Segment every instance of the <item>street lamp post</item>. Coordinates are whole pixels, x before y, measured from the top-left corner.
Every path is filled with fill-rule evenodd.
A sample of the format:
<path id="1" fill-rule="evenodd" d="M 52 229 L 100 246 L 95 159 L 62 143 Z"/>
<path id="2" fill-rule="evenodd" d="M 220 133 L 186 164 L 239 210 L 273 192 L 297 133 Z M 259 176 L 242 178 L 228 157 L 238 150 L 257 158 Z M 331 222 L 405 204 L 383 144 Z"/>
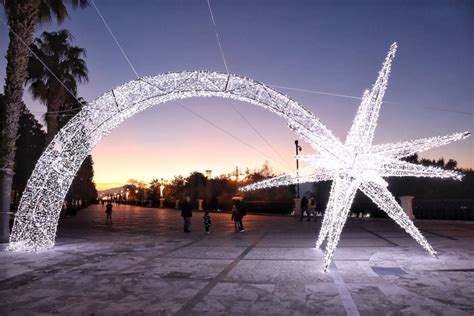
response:
<path id="1" fill-rule="evenodd" d="M 235 170 L 232 175 L 231 178 L 232 182 L 233 181 L 239 182 L 240 178 L 239 177 L 239 167 L 237 163 L 235 166 Z"/>
<path id="2" fill-rule="evenodd" d="M 164 178 L 161 178 L 160 187 L 159 186 L 160 192 L 160 203 L 159 207 L 162 208 L 164 208 L 164 205 L 165 199 L 163 195 L 163 191 L 165 187 L 165 181 L 167 181 L 162 179 Z"/>
<path id="3" fill-rule="evenodd" d="M 299 176 L 299 161 L 297 157 L 298 157 L 299 153 L 302 149 L 301 145 L 300 147 L 299 145 L 299 141 L 297 140 L 295 140 L 296 154 L 296 161 L 297 177 L 296 194 L 296 198 L 299 198 L 300 196 Z"/>
<path id="4" fill-rule="evenodd" d="M 162 177 L 161 179 L 159 188 L 160 190 L 160 198 L 163 198 L 164 182 Z"/>

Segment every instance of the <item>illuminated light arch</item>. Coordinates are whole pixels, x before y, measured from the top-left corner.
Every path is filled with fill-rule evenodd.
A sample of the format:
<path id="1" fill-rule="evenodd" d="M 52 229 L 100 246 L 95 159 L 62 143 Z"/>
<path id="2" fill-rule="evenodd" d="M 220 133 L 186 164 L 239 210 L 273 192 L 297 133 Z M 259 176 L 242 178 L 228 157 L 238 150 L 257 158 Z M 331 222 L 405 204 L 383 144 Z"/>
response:
<path id="1" fill-rule="evenodd" d="M 63 202 L 74 177 L 83 161 L 100 140 L 126 119 L 154 105 L 194 97 L 223 97 L 255 104 L 275 113 L 287 120 L 290 127 L 302 138 L 311 143 L 327 144 L 340 142 L 325 125 L 320 122 L 312 113 L 287 96 L 274 90 L 266 85 L 248 78 L 226 73 L 200 71 L 167 73 L 133 80 L 113 89 L 88 104 L 63 127 L 48 146 L 38 161 L 21 199 L 16 215 L 9 246 L 9 250 L 21 250 L 36 251 L 50 248 L 54 245 L 59 217 Z M 333 152 L 340 149 L 332 148 Z"/>

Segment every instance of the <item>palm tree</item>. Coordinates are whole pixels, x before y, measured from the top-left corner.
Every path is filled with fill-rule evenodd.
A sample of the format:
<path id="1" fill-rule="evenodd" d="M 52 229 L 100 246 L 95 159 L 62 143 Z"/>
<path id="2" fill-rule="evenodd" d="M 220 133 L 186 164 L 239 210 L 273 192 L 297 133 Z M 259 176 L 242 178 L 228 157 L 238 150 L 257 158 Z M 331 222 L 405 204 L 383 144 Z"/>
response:
<path id="1" fill-rule="evenodd" d="M 42 64 L 37 58 L 31 57 L 29 61 L 27 71 L 28 73 L 26 81 L 30 84 L 30 91 L 34 99 L 38 99 L 47 106 L 46 120 L 47 126 L 47 142 L 50 142 L 58 130 L 59 125 L 58 112 L 70 97 L 70 93 L 77 95 L 77 83 L 89 80 L 88 79 L 86 62 L 82 58 L 85 54 L 85 49 L 76 46 L 72 46 L 70 42 L 72 37 L 70 33 L 66 30 L 62 30 L 57 32 L 43 32 L 40 38 L 37 38 L 31 46 L 32 51 L 44 62 Z M 43 64 L 47 65 L 47 69 Z"/>
<path id="2" fill-rule="evenodd" d="M 9 216 L 6 212 L 10 210 L 11 192 L 13 178 L 14 162 L 16 149 L 15 145 L 17 137 L 19 120 L 22 107 L 23 86 L 25 81 L 29 55 L 28 46 L 32 43 L 33 33 L 37 24 L 51 21 L 53 17 L 60 23 L 69 15 L 64 3 L 68 3 L 74 8 L 80 7 L 84 9 L 88 4 L 88 0 L 0 0 L 0 4 L 4 5 L 9 27 L 9 43 L 6 56 L 7 64 L 4 91 L 4 104 L 0 108 L 0 126 L 1 130 L 0 147 L 0 242 L 7 242 L 9 235 Z"/>

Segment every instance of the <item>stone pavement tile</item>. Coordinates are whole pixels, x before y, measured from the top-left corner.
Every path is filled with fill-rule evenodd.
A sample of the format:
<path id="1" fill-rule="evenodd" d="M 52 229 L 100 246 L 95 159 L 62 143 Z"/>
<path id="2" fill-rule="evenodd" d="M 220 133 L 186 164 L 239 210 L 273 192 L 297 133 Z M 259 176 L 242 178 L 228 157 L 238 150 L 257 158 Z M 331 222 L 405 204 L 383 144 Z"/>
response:
<path id="1" fill-rule="evenodd" d="M 162 258 L 155 258 L 157 259 L 150 260 L 144 263 L 129 268 L 122 271 L 123 274 L 136 274 L 145 277 L 179 278 L 208 280 L 215 277 L 227 266 L 232 262 L 232 260 L 200 259 L 163 258 Z"/>
<path id="2" fill-rule="evenodd" d="M 70 271 L 73 272 L 79 272 L 84 274 L 88 274 L 97 275 L 114 273 L 114 271 L 126 269 L 134 265 L 140 264 L 146 260 L 146 258 L 138 254 L 134 255 L 117 255 L 115 254 L 109 255 L 98 254 L 93 256 L 89 256 L 85 262 L 72 268 Z"/>
<path id="3" fill-rule="evenodd" d="M 341 235 L 341 238 L 376 238 L 376 236 L 375 236 L 369 232 L 365 231 L 353 231 L 347 230 L 349 231 L 343 231 Z"/>
<path id="4" fill-rule="evenodd" d="M 472 315 L 473 311 L 467 312 L 457 308 L 448 302 L 444 303 L 427 297 L 424 297 L 413 292 L 400 287 L 396 285 L 385 284 L 378 286 L 387 299 L 393 304 L 400 306 L 400 313 L 403 315 L 442 315 L 463 316 Z"/>
<path id="5" fill-rule="evenodd" d="M 239 237 L 226 237 L 222 238 L 218 237 L 204 238 L 197 242 L 192 245 L 194 247 L 219 247 L 223 246 L 228 247 L 228 246 L 237 247 L 247 247 L 252 245 L 255 236 L 243 233 L 236 236 Z"/>
<path id="6" fill-rule="evenodd" d="M 399 230 L 401 231 L 381 231 L 377 232 L 377 235 L 390 239 L 390 237 L 397 238 L 403 238 L 409 236 L 408 233 L 403 230 Z M 427 237 L 436 236 L 435 234 L 427 232 L 422 232 L 423 235 Z"/>
<path id="7" fill-rule="evenodd" d="M 87 240 L 87 241 L 76 243 L 69 244 L 61 243 L 54 247 L 54 251 L 59 251 L 83 254 L 87 255 L 89 253 L 101 252 L 106 251 L 114 247 L 115 243 L 111 241 L 105 241 Z M 45 250 L 48 251 L 50 250 Z"/>
<path id="8" fill-rule="evenodd" d="M 261 261 L 259 260 L 241 260 L 230 272 L 225 278 L 224 280 L 229 282 L 260 283 L 279 283 L 283 282 L 298 283 L 316 283 L 333 282 L 330 276 L 322 271 L 322 262 L 306 261 L 292 261 L 270 260 Z"/>
<path id="9" fill-rule="evenodd" d="M 75 259 L 77 256 L 73 254 L 65 254 L 55 250 L 47 250 L 33 254 L 28 252 L 4 252 L 0 257 L 0 280 L 4 280 L 10 278 L 29 272 L 33 271 L 40 268 L 47 267 L 66 261 Z"/>
<path id="10" fill-rule="evenodd" d="M 474 314 L 474 302 L 471 297 L 474 297 L 474 288 L 472 285 L 472 272 L 445 272 L 447 271 L 436 272 L 412 271 L 409 275 L 390 280 L 391 283 L 418 295 L 431 300 L 435 300 L 436 302 L 448 305 L 454 308 Z"/>
<path id="11" fill-rule="evenodd" d="M 373 282 L 377 282 L 379 277 L 371 268 L 367 261 L 335 261 L 335 264 L 337 267 L 338 272 L 346 283 L 360 283 Z M 363 263 L 367 263 L 366 267 Z"/>
<path id="12" fill-rule="evenodd" d="M 112 291 L 108 288 L 98 288 L 86 295 L 95 299 L 89 300 L 79 298 L 80 304 L 75 304 L 61 311 L 61 313 L 72 315 L 90 313 L 110 315 L 123 315 L 125 311 L 129 315 L 171 315 L 175 313 L 200 290 L 207 284 L 205 282 L 194 280 L 178 280 L 155 278 L 149 278 L 143 279 L 134 277 L 127 280 L 122 280 L 119 287 Z"/>
<path id="13" fill-rule="evenodd" d="M 4 312 L 7 313 L 18 311 L 22 314 L 27 312 L 31 313 L 50 312 L 54 311 L 57 306 L 66 304 L 72 297 L 68 297 L 65 299 L 57 299 L 65 295 L 72 296 L 77 292 L 92 289 L 93 282 L 97 280 L 93 275 L 68 274 L 64 274 L 58 271 L 44 270 L 39 270 L 16 277 L 2 283 L 0 287 L 0 294 L 3 298 L 0 302 L 0 313 Z"/>
<path id="14" fill-rule="evenodd" d="M 71 284 L 65 280 L 49 279 L 41 281 L 29 288 L 28 293 L 23 294 L 21 304 L 17 307 L 20 312 L 28 311 L 33 314 L 44 313 L 50 314 L 57 313 L 65 315 L 93 314 L 100 315 L 121 315 L 125 313 L 132 315 L 151 314 L 172 314 L 177 312 L 185 302 L 191 298 L 208 283 L 195 280 L 179 280 L 132 276 L 118 274 L 102 276 L 98 278 L 89 278 L 88 284 Z M 15 306 L 7 305 L 0 305 L 0 310 L 15 311 Z"/>
<path id="15" fill-rule="evenodd" d="M 381 251 L 389 251 L 398 248 L 393 246 L 388 246 L 386 247 L 345 247 L 337 248 L 334 254 L 333 261 L 343 260 L 354 261 L 359 261 L 370 260 L 373 255 Z"/>
<path id="16" fill-rule="evenodd" d="M 341 306 L 337 291 L 334 285 L 328 284 L 321 284 L 309 285 L 289 283 L 269 284 L 253 284 L 219 283 L 204 299 L 203 301 L 198 303 L 193 310 L 193 315 L 226 315 L 230 314 L 235 315 L 313 315 L 317 314 L 330 315 L 345 315 L 345 311 Z"/>
<path id="17" fill-rule="evenodd" d="M 474 228 L 474 226 L 468 222 L 457 222 L 447 221 L 425 220 L 415 220 L 415 224 L 418 228 L 423 229 L 435 231 L 442 230 L 449 230 L 458 229 L 462 230 L 465 229 Z"/>
<path id="18" fill-rule="evenodd" d="M 296 247 L 310 248 L 315 246 L 316 239 L 314 238 L 308 238 L 304 239 L 300 238 L 294 239 L 272 239 L 271 237 L 265 236 L 257 245 L 256 247 L 281 247 L 285 248 Z"/>
<path id="19" fill-rule="evenodd" d="M 442 248 L 438 257 L 431 256 L 419 247 L 413 249 L 407 248 L 397 248 L 392 251 L 381 251 L 373 255 L 370 260 L 371 266 L 391 266 L 400 267 L 406 270 L 423 270 L 427 271 L 432 270 L 459 269 L 474 269 L 474 263 L 471 257 L 465 255 L 462 251 L 458 250 L 448 249 L 445 252 Z"/>
<path id="20" fill-rule="evenodd" d="M 336 287 L 334 284 L 326 283 L 315 283 L 305 286 L 306 300 L 306 307 L 307 311 L 306 315 L 347 315 L 345 310 L 343 306 Z"/>
<path id="21" fill-rule="evenodd" d="M 376 247 L 393 246 L 393 245 L 386 241 L 382 239 L 375 237 L 376 238 L 372 237 L 373 238 L 341 238 L 341 239 L 337 247 Z"/>
<path id="22" fill-rule="evenodd" d="M 201 259 L 234 259 L 240 255 L 247 247 L 203 247 L 191 246 L 189 247 L 182 248 L 164 256 L 167 258 L 178 258 Z"/>
<path id="23" fill-rule="evenodd" d="M 361 315 L 404 315 L 399 311 L 406 306 L 402 305 L 399 305 L 389 300 L 376 284 L 359 284 L 347 283 L 347 286 L 352 298 L 354 301 Z"/>
<path id="24" fill-rule="evenodd" d="M 275 287 L 273 284 L 247 284 L 225 283 L 218 283 L 204 299 L 195 306 L 192 312 L 198 314 L 203 314 L 207 313 L 212 315 L 239 314 L 243 315 L 251 313 L 252 306 L 258 302 L 266 302 L 268 306 L 267 308 L 271 305 L 278 305 L 272 294 Z M 257 308 L 260 313 L 264 314 L 264 310 Z M 253 312 L 257 312 L 255 308 Z"/>
<path id="25" fill-rule="evenodd" d="M 474 230 L 461 229 L 457 229 L 451 228 L 453 229 L 445 230 L 433 230 L 433 232 L 439 235 L 450 237 L 455 237 L 453 238 L 460 237 L 474 237 Z M 427 229 L 426 232 L 430 232 L 432 230 Z"/>
<path id="26" fill-rule="evenodd" d="M 312 238 L 316 239 L 317 237 L 317 232 L 315 231 L 313 235 L 313 237 L 311 237 L 311 233 L 305 232 L 290 232 L 286 231 L 281 233 L 271 232 L 266 234 L 265 238 L 272 240 L 277 240 L 298 239 L 307 239 Z"/>
<path id="27" fill-rule="evenodd" d="M 323 254 L 321 250 L 314 248 L 276 248 L 256 247 L 251 250 L 243 259 L 259 259 L 270 260 L 274 259 L 289 260 L 322 260 Z"/>
<path id="28" fill-rule="evenodd" d="M 385 238 L 393 242 L 402 247 L 408 247 L 412 248 L 421 247 L 413 238 L 408 235 L 404 235 L 406 236 L 396 237 L 389 237 Z M 437 240 L 442 238 L 440 238 L 435 236 L 431 236 L 429 237 L 425 235 L 422 233 L 428 240 L 428 242 L 432 243 Z"/>

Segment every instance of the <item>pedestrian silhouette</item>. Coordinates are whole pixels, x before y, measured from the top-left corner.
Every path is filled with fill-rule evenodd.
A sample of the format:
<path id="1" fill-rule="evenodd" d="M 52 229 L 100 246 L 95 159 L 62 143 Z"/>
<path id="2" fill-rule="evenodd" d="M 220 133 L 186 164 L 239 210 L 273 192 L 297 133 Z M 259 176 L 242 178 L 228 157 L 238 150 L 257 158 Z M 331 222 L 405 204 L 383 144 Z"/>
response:
<path id="1" fill-rule="evenodd" d="M 210 216 L 209 214 L 209 210 L 206 210 L 203 219 L 204 219 L 204 223 L 206 235 L 209 235 L 210 233 L 210 226 L 212 225 L 212 221 Z"/>
<path id="2" fill-rule="evenodd" d="M 307 214 L 308 220 L 310 219 L 308 211 L 308 200 L 305 195 L 304 195 L 301 201 L 301 212 L 300 221 L 303 221 L 305 212 Z"/>
<path id="3" fill-rule="evenodd" d="M 191 219 L 192 215 L 192 206 L 189 195 L 188 197 L 187 195 L 181 207 L 181 216 L 183 217 L 184 223 L 184 232 L 190 232 Z"/>
<path id="4" fill-rule="evenodd" d="M 232 209 L 231 221 L 232 219 L 234 223 L 234 232 L 236 232 L 240 230 L 240 222 L 239 213 L 237 207 L 234 202 Z"/>
<path id="5" fill-rule="evenodd" d="M 106 205 L 106 211 L 105 209 L 106 217 L 106 224 L 112 223 L 112 210 L 113 206 L 111 202 L 109 200 Z"/>
<path id="6" fill-rule="evenodd" d="M 316 201 L 314 197 L 310 197 L 308 204 L 308 216 L 307 221 L 310 221 L 311 217 L 310 217 L 312 213 L 313 216 L 315 221 L 317 220 L 316 213 L 316 208 L 317 206 Z"/>

